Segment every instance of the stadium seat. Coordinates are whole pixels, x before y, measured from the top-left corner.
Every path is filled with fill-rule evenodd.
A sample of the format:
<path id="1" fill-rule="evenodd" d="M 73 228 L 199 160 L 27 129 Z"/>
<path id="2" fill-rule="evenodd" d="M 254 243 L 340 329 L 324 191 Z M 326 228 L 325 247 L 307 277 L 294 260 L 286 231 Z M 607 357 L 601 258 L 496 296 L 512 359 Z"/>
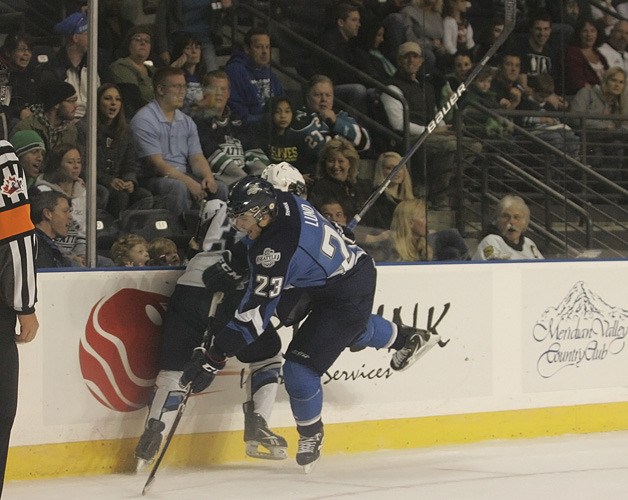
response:
<path id="1" fill-rule="evenodd" d="M 191 235 L 185 230 L 178 216 L 165 209 L 148 209 L 144 210 L 128 210 L 120 213 L 119 226 L 120 233 L 132 233 L 141 235 L 149 242 L 154 239 L 160 237 L 168 238 L 175 242 L 179 248 L 186 248 Z"/>

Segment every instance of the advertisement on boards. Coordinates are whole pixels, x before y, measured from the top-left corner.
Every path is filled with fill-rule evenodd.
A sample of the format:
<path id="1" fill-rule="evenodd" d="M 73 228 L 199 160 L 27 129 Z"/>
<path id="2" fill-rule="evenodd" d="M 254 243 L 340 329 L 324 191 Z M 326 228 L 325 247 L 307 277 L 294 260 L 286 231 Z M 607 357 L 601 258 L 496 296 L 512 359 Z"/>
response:
<path id="1" fill-rule="evenodd" d="M 595 266 L 580 266 L 576 269 L 566 264 L 561 268 L 545 269 L 542 274 L 544 279 L 550 286 L 537 289 L 537 293 L 526 295 L 524 310 L 526 314 L 523 329 L 523 385 L 526 392 L 622 387 L 628 385 L 628 349 L 626 345 L 626 336 L 628 332 L 628 296 L 624 287 L 628 277 L 624 271 L 612 269 L 612 263 L 600 263 Z M 530 290 L 534 283 L 539 283 L 538 269 L 534 269 L 522 279 L 522 290 Z"/>

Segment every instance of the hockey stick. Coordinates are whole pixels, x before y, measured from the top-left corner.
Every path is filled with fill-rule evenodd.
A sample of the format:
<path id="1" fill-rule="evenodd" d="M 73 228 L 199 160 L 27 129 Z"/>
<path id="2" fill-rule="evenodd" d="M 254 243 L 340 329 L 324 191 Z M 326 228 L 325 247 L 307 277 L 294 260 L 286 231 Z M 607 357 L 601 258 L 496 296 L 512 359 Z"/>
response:
<path id="1" fill-rule="evenodd" d="M 516 16 L 516 0 L 505 0 L 505 13 L 504 28 L 502 32 L 487 52 L 479 63 L 475 66 L 466 79 L 449 98 L 446 104 L 437 112 L 435 116 L 427 125 L 425 129 L 412 146 L 405 154 L 380 185 L 369 197 L 358 214 L 355 215 L 347 225 L 348 230 L 353 230 L 360 222 L 366 213 L 387 188 L 394 177 L 416 152 L 443 119 L 466 90 L 479 73 L 486 65 L 489 60 L 504 43 L 514 28 Z"/>
<path id="2" fill-rule="evenodd" d="M 202 251 L 203 239 L 201 236 L 201 230 L 203 227 L 203 213 L 207 204 L 208 200 L 204 198 L 201 203 L 199 211 L 199 217 L 197 222 L 193 236 L 188 245 L 187 251 L 191 259 L 192 254 L 190 252 L 191 249 L 194 252 Z M 198 249 L 193 247 L 198 244 Z"/>
<path id="3" fill-rule="evenodd" d="M 187 403 L 192 391 L 190 382 L 185 389 L 184 396 L 178 407 L 176 416 L 159 455 L 153 466 L 144 486 L 142 492 L 142 497 L 146 494 L 155 479 L 157 471 L 164 457 L 181 419 Z M 223 292 L 215 292 L 212 297 L 208 317 L 208 325 L 205 331 L 203 338 L 202 346 L 205 346 L 211 332 L 213 320 L 216 313 L 217 307 L 222 300 L 224 295 Z"/>

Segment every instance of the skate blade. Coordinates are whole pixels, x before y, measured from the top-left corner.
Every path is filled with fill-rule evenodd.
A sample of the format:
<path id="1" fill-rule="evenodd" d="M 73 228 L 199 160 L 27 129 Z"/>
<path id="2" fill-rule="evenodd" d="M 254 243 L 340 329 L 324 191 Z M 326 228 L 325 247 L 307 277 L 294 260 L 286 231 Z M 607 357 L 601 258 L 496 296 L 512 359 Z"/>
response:
<path id="1" fill-rule="evenodd" d="M 310 463 L 303 466 L 304 473 L 306 474 L 306 475 L 311 473 L 313 471 L 320 459 L 320 455 L 316 460 Z"/>
<path id="2" fill-rule="evenodd" d="M 260 446 L 254 445 L 247 445 L 246 450 L 246 455 L 252 458 L 270 460 L 283 460 L 287 458 L 287 450 L 284 448 L 276 448 L 266 451 L 266 449 Z"/>
<path id="3" fill-rule="evenodd" d="M 419 348 L 412 356 L 408 358 L 406 365 L 396 370 L 397 371 L 404 371 L 406 370 L 420 359 L 430 350 L 436 345 L 437 345 L 440 339 L 440 335 L 433 334 L 426 343 Z"/>

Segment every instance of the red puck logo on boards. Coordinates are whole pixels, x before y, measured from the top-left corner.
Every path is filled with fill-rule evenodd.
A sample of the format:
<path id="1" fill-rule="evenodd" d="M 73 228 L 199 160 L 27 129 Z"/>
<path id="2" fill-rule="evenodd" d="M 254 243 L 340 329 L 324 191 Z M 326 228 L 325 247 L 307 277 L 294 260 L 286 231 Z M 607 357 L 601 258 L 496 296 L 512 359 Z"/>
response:
<path id="1" fill-rule="evenodd" d="M 148 402 L 158 370 L 158 352 L 161 335 L 161 328 L 168 298 L 160 294 L 135 289 L 125 288 L 108 297 L 103 298 L 92 308 L 79 349 L 79 358 L 82 375 L 89 390 L 100 403 L 111 409 L 123 412 L 130 412 L 144 407 Z"/>

